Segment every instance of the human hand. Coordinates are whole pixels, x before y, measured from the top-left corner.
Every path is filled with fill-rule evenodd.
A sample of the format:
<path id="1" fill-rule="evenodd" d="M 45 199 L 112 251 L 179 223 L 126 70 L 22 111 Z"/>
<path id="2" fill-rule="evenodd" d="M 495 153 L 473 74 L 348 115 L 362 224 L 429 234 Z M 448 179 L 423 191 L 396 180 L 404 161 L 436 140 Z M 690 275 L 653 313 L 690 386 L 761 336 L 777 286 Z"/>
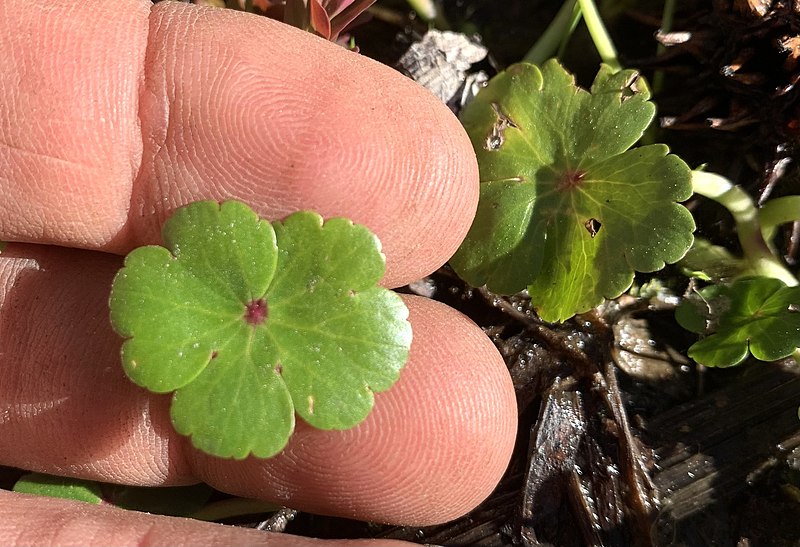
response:
<path id="1" fill-rule="evenodd" d="M 111 279 L 121 264 L 120 254 L 140 245 L 159 242 L 159 228 L 174 208 L 199 199 L 241 199 L 267 218 L 279 218 L 297 209 L 313 209 L 325 216 L 345 216 L 368 226 L 380 237 L 387 260 L 386 286 L 397 287 L 433 271 L 451 255 L 468 229 L 477 203 L 477 169 L 469 142 L 450 112 L 412 82 L 382 66 L 296 30 L 262 18 L 169 2 L 153 6 L 146 0 L 59 2 L 4 0 L 0 10 L 0 128 L 0 240 L 12 241 L 0 258 L 0 464 L 55 474 L 136 485 L 172 485 L 203 481 L 225 492 L 279 502 L 302 510 L 384 522 L 421 525 L 445 521 L 467 512 L 489 494 L 507 465 L 516 432 L 516 408 L 512 386 L 500 355 L 478 328 L 455 311 L 431 300 L 407 297 L 414 333 L 410 359 L 394 389 L 376 396 L 375 410 L 361 426 L 340 432 L 314 430 L 300 423 L 286 450 L 274 459 L 220 460 L 200 453 L 168 423 L 169 397 L 150 394 L 126 380 L 119 361 L 120 340 L 109 328 L 107 302 Z M 289 544 L 289 537 L 67 502 L 0 492 L 0 544 L 7 545 L 88 543 L 241 544 Z M 296 545 L 317 545 L 300 537 Z"/>

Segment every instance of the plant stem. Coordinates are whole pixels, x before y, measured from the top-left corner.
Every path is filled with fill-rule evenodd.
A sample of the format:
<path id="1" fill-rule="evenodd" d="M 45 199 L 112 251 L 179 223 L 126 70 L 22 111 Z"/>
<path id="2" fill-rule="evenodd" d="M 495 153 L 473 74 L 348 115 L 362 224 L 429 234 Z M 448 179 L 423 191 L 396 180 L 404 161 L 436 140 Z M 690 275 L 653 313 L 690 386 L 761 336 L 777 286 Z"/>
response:
<path id="1" fill-rule="evenodd" d="M 798 286 L 798 281 L 773 253 L 762 236 L 758 215 L 758 210 L 750 197 L 741 187 L 734 185 L 727 179 L 717 174 L 699 171 L 693 171 L 692 180 L 694 192 L 716 201 L 728 209 L 735 221 L 739 240 L 743 250 L 745 259 L 750 265 L 745 275 L 758 275 L 779 279 L 789 286 Z"/>
<path id="2" fill-rule="evenodd" d="M 665 0 L 664 7 L 662 13 L 661 25 L 660 30 L 664 33 L 670 32 L 673 24 L 676 4 L 675 0 Z M 663 70 L 657 70 L 654 75 L 652 89 L 654 95 L 663 87 L 664 75 Z M 666 50 L 666 45 L 659 43 L 656 50 L 657 56 L 661 54 Z"/>
<path id="3" fill-rule="evenodd" d="M 765 240 L 770 241 L 774 235 L 778 226 L 785 223 L 800 221 L 800 196 L 796 195 L 791 195 L 773 199 L 766 202 L 761 208 L 759 212 L 762 233 Z"/>
<path id="4" fill-rule="evenodd" d="M 544 32 L 537 40 L 524 57 L 523 61 L 539 65 L 556 54 L 565 44 L 581 17 L 581 11 L 576 0 L 566 0 Z"/>
<path id="5" fill-rule="evenodd" d="M 433 0 L 407 0 L 408 3 L 413 10 L 426 22 L 432 22 L 437 18 L 438 12 L 437 8 Z"/>
<path id="6" fill-rule="evenodd" d="M 191 517 L 195 519 L 207 521 L 219 521 L 227 518 L 275 512 L 282 506 L 253 499 L 236 497 L 221 500 L 209 504 L 195 512 Z"/>
<path id="7" fill-rule="evenodd" d="M 616 49 L 601 18 L 598 10 L 593 0 L 578 0 L 586 24 L 595 46 L 603 62 L 609 66 L 614 72 L 620 71 L 622 67 L 618 59 Z"/>

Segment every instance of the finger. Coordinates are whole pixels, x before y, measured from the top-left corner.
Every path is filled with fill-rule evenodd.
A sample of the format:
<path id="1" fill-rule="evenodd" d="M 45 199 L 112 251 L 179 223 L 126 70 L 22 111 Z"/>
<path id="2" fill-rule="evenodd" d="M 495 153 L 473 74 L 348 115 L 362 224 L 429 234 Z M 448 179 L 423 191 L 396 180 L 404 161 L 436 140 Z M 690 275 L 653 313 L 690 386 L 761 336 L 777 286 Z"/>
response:
<path id="1" fill-rule="evenodd" d="M 93 546 L 122 545 L 173 546 L 192 545 L 217 546 L 246 545 L 272 547 L 411 547 L 411 543 L 391 540 L 344 540 L 326 541 L 283 534 L 269 533 L 245 528 L 226 526 L 187 519 L 161 516 L 122 510 L 109 506 L 100 506 L 66 500 L 52 499 L 0 491 L 0 544 L 7 547 L 48 546 Z"/>
<path id="2" fill-rule="evenodd" d="M 107 286 L 121 259 L 108 255 L 39 246 L 10 245 L 0 257 L 0 396 L 0 463 L 49 473 L 141 485 L 180 484 L 199 479 L 227 492 L 274 501 L 304 510 L 376 521 L 410 524 L 429 524 L 452 519 L 470 510 L 489 494 L 506 468 L 513 447 L 516 424 L 516 406 L 513 389 L 503 361 L 490 341 L 474 324 L 450 308 L 430 300 L 407 298 L 414 335 L 410 358 L 397 384 L 388 392 L 377 394 L 374 410 L 365 422 L 353 429 L 339 432 L 321 431 L 299 425 L 286 450 L 275 459 L 234 461 L 207 457 L 191 448 L 187 440 L 173 432 L 168 417 L 169 397 L 147 394 L 125 378 L 119 363 L 119 342 L 107 323 L 107 292 L 95 288 Z"/>
<path id="3" fill-rule="evenodd" d="M 175 207 L 200 199 L 242 199 L 271 219 L 299 209 L 315 209 L 327 217 L 345 216 L 370 227 L 381 239 L 387 259 L 387 286 L 401 285 L 433 270 L 451 256 L 469 228 L 477 203 L 477 168 L 470 143 L 450 111 L 414 83 L 390 69 L 310 35 L 269 20 L 237 12 L 164 2 L 150 9 L 147 1 L 55 3 L 12 0 L 0 3 L 0 49 L 11 53 L 0 59 L 0 170 L 4 189 L 0 196 L 0 239 L 46 243 L 123 252 L 139 244 L 157 242 L 159 227 Z"/>

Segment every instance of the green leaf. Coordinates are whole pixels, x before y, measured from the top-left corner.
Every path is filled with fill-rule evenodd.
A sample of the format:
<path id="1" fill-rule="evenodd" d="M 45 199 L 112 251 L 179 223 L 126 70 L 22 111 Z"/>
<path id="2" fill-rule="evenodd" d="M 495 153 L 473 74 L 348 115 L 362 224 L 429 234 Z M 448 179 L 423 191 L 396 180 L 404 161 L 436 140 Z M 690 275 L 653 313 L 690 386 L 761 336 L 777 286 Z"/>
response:
<path id="1" fill-rule="evenodd" d="M 171 412 L 173 423 L 179 433 L 191 436 L 194 446 L 217 457 L 269 457 L 282 450 L 293 430 L 295 411 L 313 426 L 326 429 L 346 429 L 362 421 L 373 407 L 373 393 L 390 389 L 407 359 L 411 337 L 406 308 L 398 295 L 376 285 L 385 269 L 378 239 L 364 227 L 343 219 L 324 220 L 313 212 L 300 212 L 273 226 L 240 202 L 197 202 L 178 210 L 163 226 L 164 247 L 151 246 L 133 250 L 114 281 L 110 301 L 112 326 L 126 339 L 122 349 L 123 366 L 132 381 L 157 393 L 174 391 Z"/>
<path id="2" fill-rule="evenodd" d="M 772 361 L 791 355 L 800 344 L 800 287 L 788 287 L 780 280 L 762 277 L 738 280 L 731 285 L 715 285 L 703 289 L 694 297 L 685 299 L 676 311 L 676 319 L 687 330 L 708 334 L 689 349 L 689 356 L 699 363 L 707 366 L 724 367 L 736 365 L 745 360 L 750 353 L 759 360 Z"/>
<path id="3" fill-rule="evenodd" d="M 23 493 L 81 501 L 94 504 L 99 504 L 103 501 L 100 486 L 97 482 L 78 479 L 54 476 L 38 473 L 31 473 L 22 476 L 14 485 L 13 491 Z"/>
<path id="4" fill-rule="evenodd" d="M 695 238 L 692 247 L 680 261 L 679 264 L 685 275 L 706 281 L 721 282 L 731 279 L 741 274 L 746 266 L 746 261 L 733 255 L 724 247 L 714 245 L 707 240 L 700 238 Z"/>
<path id="5" fill-rule="evenodd" d="M 691 245 L 694 223 L 690 213 L 678 203 L 691 195 L 690 168 L 661 144 L 628 150 L 640 138 L 656 112 L 634 70 L 614 73 L 607 67 L 601 68 L 590 93 L 576 86 L 572 77 L 555 61 L 549 61 L 540 68 L 527 64 L 516 64 L 494 78 L 463 113 L 463 121 L 476 151 L 480 168 L 481 192 L 478 212 L 466 240 L 450 262 L 458 274 L 473 286 L 487 285 L 494 292 L 513 293 L 527 288 L 542 319 L 558 322 L 599 305 L 604 298 L 615 298 L 630 286 L 635 271 L 653 272 L 681 258 Z"/>

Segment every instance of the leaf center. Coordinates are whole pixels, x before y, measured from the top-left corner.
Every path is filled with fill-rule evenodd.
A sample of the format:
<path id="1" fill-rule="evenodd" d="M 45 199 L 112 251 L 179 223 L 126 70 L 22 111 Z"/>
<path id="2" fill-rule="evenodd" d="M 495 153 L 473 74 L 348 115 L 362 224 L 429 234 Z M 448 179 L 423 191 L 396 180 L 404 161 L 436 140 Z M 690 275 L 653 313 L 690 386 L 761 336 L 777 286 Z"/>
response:
<path id="1" fill-rule="evenodd" d="M 577 169 L 573 170 L 569 169 L 562 174 L 557 187 L 558 191 L 568 191 L 580 186 L 582 181 L 586 175 L 585 171 Z"/>
<path id="2" fill-rule="evenodd" d="M 259 299 L 250 301 L 246 306 L 244 318 L 247 323 L 253 326 L 257 326 L 263 323 L 266 319 L 268 315 L 268 307 L 265 299 Z"/>

